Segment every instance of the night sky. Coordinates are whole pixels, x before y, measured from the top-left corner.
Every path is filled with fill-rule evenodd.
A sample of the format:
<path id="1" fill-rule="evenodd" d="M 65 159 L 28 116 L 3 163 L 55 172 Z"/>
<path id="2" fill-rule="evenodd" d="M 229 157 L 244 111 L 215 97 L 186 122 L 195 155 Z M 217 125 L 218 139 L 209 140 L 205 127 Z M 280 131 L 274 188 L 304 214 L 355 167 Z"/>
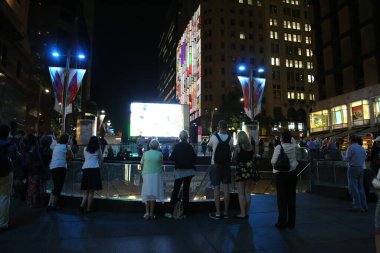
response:
<path id="1" fill-rule="evenodd" d="M 158 46 L 161 34 L 164 29 L 164 18 L 169 6 L 170 0 L 98 0 L 96 3 L 93 56 L 91 99 L 97 103 L 99 109 L 105 109 L 108 116 L 115 130 L 126 130 L 127 116 L 130 101 L 145 102 L 157 102 L 158 96 L 157 86 L 159 78 L 158 67 Z"/>

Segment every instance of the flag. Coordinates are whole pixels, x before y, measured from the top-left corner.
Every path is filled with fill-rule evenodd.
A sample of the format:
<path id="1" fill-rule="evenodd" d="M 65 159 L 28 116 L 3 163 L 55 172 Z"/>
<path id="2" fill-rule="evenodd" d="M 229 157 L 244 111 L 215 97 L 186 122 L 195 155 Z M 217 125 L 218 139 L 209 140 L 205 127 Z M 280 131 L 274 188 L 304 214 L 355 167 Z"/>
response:
<path id="1" fill-rule="evenodd" d="M 253 106 L 252 102 L 253 97 L 252 90 L 252 85 L 250 85 L 250 82 L 249 77 L 242 76 L 238 76 L 238 78 L 241 84 L 243 92 L 244 102 L 244 110 L 247 116 L 252 120 L 253 120 L 253 112 L 252 110 Z"/>
<path id="2" fill-rule="evenodd" d="M 254 91 L 253 102 L 253 117 L 254 117 L 260 113 L 261 113 L 261 109 L 262 99 L 264 92 L 266 78 L 253 78 L 253 87 Z"/>
<path id="3" fill-rule="evenodd" d="M 50 77 L 51 75 L 52 84 L 54 92 L 54 99 L 55 101 L 54 108 L 57 112 L 62 113 L 63 92 L 64 84 L 64 68 L 60 67 L 49 67 Z"/>
<path id="4" fill-rule="evenodd" d="M 69 81 L 67 86 L 66 97 L 66 108 L 65 113 L 67 114 L 72 113 L 72 104 L 75 97 L 82 83 L 83 77 L 86 71 L 85 69 L 70 69 L 69 72 Z"/>

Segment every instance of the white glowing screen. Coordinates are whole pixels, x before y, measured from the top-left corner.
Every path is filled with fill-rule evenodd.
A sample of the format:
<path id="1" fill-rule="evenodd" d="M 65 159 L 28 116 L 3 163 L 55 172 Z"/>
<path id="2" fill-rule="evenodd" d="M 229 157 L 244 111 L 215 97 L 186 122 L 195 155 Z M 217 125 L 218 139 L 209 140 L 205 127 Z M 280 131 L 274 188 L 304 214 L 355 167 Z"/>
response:
<path id="1" fill-rule="evenodd" d="M 130 117 L 130 136 L 138 136 L 140 135 L 148 137 L 178 137 L 180 130 L 189 130 L 189 111 L 188 106 L 184 105 L 174 104 L 143 103 L 131 103 L 130 108 L 131 112 Z"/>

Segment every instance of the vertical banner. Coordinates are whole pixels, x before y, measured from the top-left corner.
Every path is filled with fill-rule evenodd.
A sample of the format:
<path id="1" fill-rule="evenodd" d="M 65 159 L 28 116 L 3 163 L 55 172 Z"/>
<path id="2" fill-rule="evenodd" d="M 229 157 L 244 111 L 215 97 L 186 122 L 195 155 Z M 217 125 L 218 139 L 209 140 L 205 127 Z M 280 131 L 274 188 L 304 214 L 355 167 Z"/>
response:
<path id="1" fill-rule="evenodd" d="M 353 121 L 357 121 L 364 120 L 363 107 L 362 105 L 358 105 L 360 106 L 356 106 L 352 107 L 352 119 Z"/>
<path id="2" fill-rule="evenodd" d="M 66 98 L 66 111 L 65 109 L 66 114 L 72 113 L 72 104 L 74 99 L 78 92 L 79 88 L 80 88 L 82 83 L 83 77 L 86 71 L 85 69 L 70 69 L 69 72 L 69 81 L 67 85 Z"/>
<path id="3" fill-rule="evenodd" d="M 241 84 L 243 92 L 244 102 L 244 110 L 247 116 L 252 120 L 253 120 L 253 116 L 254 117 L 252 109 L 253 109 L 253 105 L 252 101 L 253 97 L 252 91 L 252 87 L 250 84 L 249 77 L 242 76 L 238 76 L 238 78 Z"/>
<path id="4" fill-rule="evenodd" d="M 261 109 L 262 99 L 264 92 L 266 78 L 253 78 L 253 87 L 254 91 L 253 104 L 253 117 L 254 117 L 260 113 L 261 113 Z"/>
<path id="5" fill-rule="evenodd" d="M 54 99 L 55 101 L 54 106 L 54 110 L 62 114 L 63 93 L 64 83 L 64 68 L 60 67 L 49 67 L 50 77 L 51 75 L 52 84 L 54 92 Z"/>

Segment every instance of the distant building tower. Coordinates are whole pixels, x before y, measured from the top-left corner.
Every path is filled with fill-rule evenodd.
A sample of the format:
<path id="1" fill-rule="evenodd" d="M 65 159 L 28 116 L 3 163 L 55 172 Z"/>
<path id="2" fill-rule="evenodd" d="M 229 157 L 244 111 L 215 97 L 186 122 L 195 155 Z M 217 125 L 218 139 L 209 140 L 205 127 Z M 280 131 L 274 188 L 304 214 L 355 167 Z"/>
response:
<path id="1" fill-rule="evenodd" d="M 171 82 L 170 85 L 175 85 L 176 99 L 181 103 L 189 104 L 191 121 L 202 127 L 204 135 L 215 129 L 217 120 L 223 117 L 229 117 L 231 113 L 228 108 L 234 108 L 234 116 L 239 118 L 243 107 L 240 100 L 242 92 L 241 86 L 237 78 L 239 65 L 245 64 L 248 71 L 240 74 L 266 77 L 266 82 L 261 113 L 256 117 L 260 122 L 263 135 L 269 135 L 281 126 L 300 133 L 306 133 L 307 125 L 307 114 L 315 98 L 313 54 L 311 24 L 309 20 L 311 16 L 311 7 L 304 1 L 291 0 L 273 1 L 234 0 L 228 1 L 202 1 L 197 4 L 180 1 L 175 1 L 181 11 L 181 15 L 177 15 L 178 21 L 177 25 L 176 64 L 175 84 Z M 258 74 L 258 68 L 264 68 L 265 74 Z M 161 89 L 162 93 L 161 97 L 167 97 L 166 93 Z M 175 65 L 170 65 L 171 72 Z M 172 76 L 165 72 L 164 76 Z M 166 90 L 172 92 L 170 88 Z"/>

